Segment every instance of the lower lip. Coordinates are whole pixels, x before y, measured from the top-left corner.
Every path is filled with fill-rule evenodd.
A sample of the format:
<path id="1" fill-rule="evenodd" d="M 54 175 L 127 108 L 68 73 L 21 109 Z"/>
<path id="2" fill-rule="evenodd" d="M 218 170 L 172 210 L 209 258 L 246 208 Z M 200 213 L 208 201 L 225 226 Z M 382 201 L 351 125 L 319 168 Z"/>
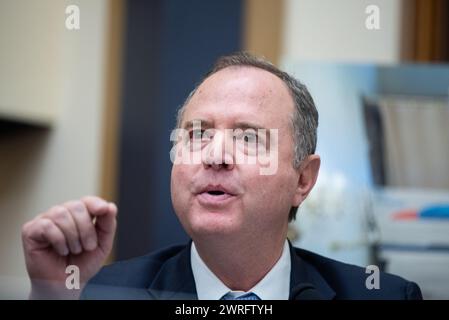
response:
<path id="1" fill-rule="evenodd" d="M 227 204 L 235 198 L 235 196 L 230 194 L 212 195 L 206 192 L 197 195 L 197 198 L 200 204 L 204 206 L 223 206 Z"/>

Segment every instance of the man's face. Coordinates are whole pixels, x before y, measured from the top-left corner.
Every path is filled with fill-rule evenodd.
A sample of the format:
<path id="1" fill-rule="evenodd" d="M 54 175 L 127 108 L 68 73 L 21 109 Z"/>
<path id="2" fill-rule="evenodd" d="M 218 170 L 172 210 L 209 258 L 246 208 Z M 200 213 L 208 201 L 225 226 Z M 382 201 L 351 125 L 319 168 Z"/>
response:
<path id="1" fill-rule="evenodd" d="M 195 148 L 191 148 L 191 141 L 178 142 L 176 148 L 185 148 L 189 153 L 203 152 L 201 163 L 191 164 L 174 164 L 172 168 L 171 183 L 171 192 L 174 208 L 184 228 L 193 239 L 209 235 L 227 235 L 234 236 L 246 234 L 257 237 L 286 232 L 289 211 L 292 205 L 298 205 L 297 189 L 299 173 L 293 167 L 294 146 L 292 134 L 291 119 L 294 108 L 293 101 L 286 85 L 274 75 L 264 70 L 250 67 L 229 67 L 214 74 L 203 82 L 186 107 L 180 127 L 190 131 L 190 137 L 197 136 L 198 132 L 192 132 L 192 122 L 201 121 L 201 130 L 210 129 L 211 137 Z M 277 170 L 271 175 L 261 175 L 261 164 L 256 155 L 254 137 L 243 136 L 231 132 L 257 132 L 257 128 L 277 129 L 278 141 L 270 145 L 271 152 L 276 152 Z M 253 160 L 236 163 L 236 157 L 243 155 Z M 269 140 L 268 135 L 257 139 Z"/>

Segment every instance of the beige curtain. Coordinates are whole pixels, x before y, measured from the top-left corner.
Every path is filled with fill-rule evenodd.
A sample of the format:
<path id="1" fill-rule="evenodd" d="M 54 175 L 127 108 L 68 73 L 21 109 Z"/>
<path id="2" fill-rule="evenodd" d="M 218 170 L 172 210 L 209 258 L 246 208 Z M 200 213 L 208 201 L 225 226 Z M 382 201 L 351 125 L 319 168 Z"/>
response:
<path id="1" fill-rule="evenodd" d="M 383 121 L 385 150 L 384 157 L 387 185 L 407 187 L 434 188 L 442 188 L 449 189 L 449 105 L 447 99 L 434 99 L 422 97 L 412 98 L 408 97 L 384 97 L 379 100 L 379 105 Z"/>

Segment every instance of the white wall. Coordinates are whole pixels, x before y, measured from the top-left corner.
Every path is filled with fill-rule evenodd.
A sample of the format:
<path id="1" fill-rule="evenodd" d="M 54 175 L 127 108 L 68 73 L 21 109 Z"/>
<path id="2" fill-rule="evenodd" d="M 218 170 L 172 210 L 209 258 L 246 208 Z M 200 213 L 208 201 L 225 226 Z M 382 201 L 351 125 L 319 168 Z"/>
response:
<path id="1" fill-rule="evenodd" d="M 87 194 L 96 194 L 99 190 L 102 121 L 105 63 L 105 41 L 108 3 L 104 0 L 73 0 L 69 1 L 51 0 L 39 1 L 39 10 L 45 10 L 45 19 L 52 19 L 51 24 L 57 29 L 48 39 L 58 44 L 56 52 L 50 46 L 46 52 L 40 52 L 49 56 L 44 59 L 23 62 L 43 71 L 50 70 L 60 82 L 55 87 L 47 88 L 48 83 L 34 83 L 33 91 L 42 90 L 60 97 L 57 117 L 52 128 L 48 132 L 32 130 L 11 133 L 6 136 L 1 136 L 0 151 L 1 158 L 0 177 L 0 298 L 21 298 L 28 285 L 22 251 L 20 232 L 22 224 L 55 203 L 77 198 Z M 2 30 L 1 36 L 7 35 L 13 39 L 17 36 L 30 38 L 31 43 L 41 40 L 31 31 L 42 23 L 49 24 L 49 22 L 40 20 L 40 16 L 35 11 L 35 15 L 28 15 L 18 35 L 14 29 L 9 29 L 9 33 Z M 70 4 L 78 4 L 81 14 L 81 29 L 76 31 L 65 30 L 65 7 Z M 15 0 L 3 0 L 0 4 L 0 10 L 11 10 L 24 4 Z M 32 64 L 42 62 L 46 63 L 37 67 Z M 21 83 L 12 83 L 13 88 Z"/>
<path id="2" fill-rule="evenodd" d="M 283 57 L 289 60 L 305 60 L 382 63 L 394 63 L 400 61 L 401 47 L 401 18 L 402 0 L 285 0 L 284 12 L 285 16 L 283 46 Z M 366 16 L 365 9 L 369 4 L 377 5 L 380 10 L 380 30 L 368 30 L 365 26 Z"/>
<path id="3" fill-rule="evenodd" d="M 60 71 L 63 56 L 61 42 L 63 38 L 64 29 L 58 16 L 64 13 L 64 1 L 57 2 L 49 0 L 38 1 L 18 0 L 1 0 L 0 7 L 0 116 L 28 121 L 34 123 L 42 123 L 47 124 L 52 122 L 61 102 L 62 88 L 62 75 Z"/>
<path id="4" fill-rule="evenodd" d="M 362 94 L 373 94 L 377 89 L 377 73 L 375 64 L 396 64 L 401 60 L 403 0 L 285 0 L 284 8 L 283 45 L 281 59 L 281 66 L 307 85 L 315 101 L 320 117 L 317 152 L 322 157 L 322 166 L 317 185 L 306 202 L 300 209 L 298 220 L 293 223 L 292 227 L 300 231 L 301 238 L 296 244 L 305 248 L 339 260 L 366 266 L 369 261 L 369 254 L 366 239 L 365 221 L 366 191 L 371 187 L 371 178 L 361 99 Z M 380 10 L 380 30 L 368 30 L 364 24 L 368 15 L 365 10 L 368 5 L 377 5 Z"/>
<path id="5" fill-rule="evenodd" d="M 322 156 L 322 169 L 330 173 L 341 173 L 354 185 L 372 186 L 368 151 L 368 144 L 365 130 L 363 110 L 361 99 L 363 95 L 373 96 L 377 91 L 377 70 L 375 66 L 367 65 L 336 64 L 328 63 L 304 63 L 285 62 L 283 67 L 289 72 L 305 83 L 315 102 L 319 115 L 317 153 Z"/>
<path id="6" fill-rule="evenodd" d="M 335 64 L 331 63 L 289 62 L 285 61 L 283 68 L 306 84 L 313 98 L 319 113 L 317 152 L 321 157 L 321 166 L 317 184 L 306 201 L 300 208 L 298 218 L 291 226 L 300 231 L 301 239 L 294 244 L 335 259 L 360 265 L 366 265 L 369 261 L 365 227 L 366 191 L 372 184 L 368 152 L 368 145 L 365 132 L 361 99 L 362 95 L 372 96 L 377 90 L 377 71 L 374 66 L 366 65 Z M 338 251 L 335 247 L 341 247 Z"/>

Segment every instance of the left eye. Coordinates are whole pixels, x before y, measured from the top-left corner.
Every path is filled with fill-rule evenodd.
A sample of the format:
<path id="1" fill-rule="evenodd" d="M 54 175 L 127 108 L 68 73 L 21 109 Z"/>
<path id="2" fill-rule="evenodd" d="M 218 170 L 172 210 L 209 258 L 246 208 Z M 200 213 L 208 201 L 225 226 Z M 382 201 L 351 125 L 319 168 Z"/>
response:
<path id="1" fill-rule="evenodd" d="M 256 143 L 257 141 L 257 134 L 250 132 L 243 132 L 243 133 L 235 135 L 234 138 L 237 140 L 242 140 L 247 143 Z"/>
<path id="2" fill-rule="evenodd" d="M 245 142 L 249 142 L 251 143 L 256 142 L 257 138 L 257 136 L 253 134 L 245 134 L 244 139 Z"/>

